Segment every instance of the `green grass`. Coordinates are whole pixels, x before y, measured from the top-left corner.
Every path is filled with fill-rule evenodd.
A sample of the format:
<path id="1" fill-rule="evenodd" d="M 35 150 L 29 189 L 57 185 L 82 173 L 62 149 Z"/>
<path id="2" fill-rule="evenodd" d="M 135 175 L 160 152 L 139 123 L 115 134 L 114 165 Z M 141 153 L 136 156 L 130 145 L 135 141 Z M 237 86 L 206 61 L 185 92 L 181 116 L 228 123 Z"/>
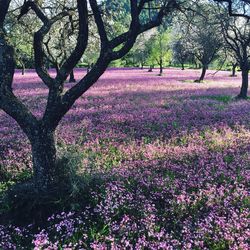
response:
<path id="1" fill-rule="evenodd" d="M 192 96 L 190 97 L 192 100 L 205 99 L 213 100 L 224 103 L 225 104 L 227 104 L 233 100 L 232 96 L 224 95 L 204 95 L 200 96 Z"/>

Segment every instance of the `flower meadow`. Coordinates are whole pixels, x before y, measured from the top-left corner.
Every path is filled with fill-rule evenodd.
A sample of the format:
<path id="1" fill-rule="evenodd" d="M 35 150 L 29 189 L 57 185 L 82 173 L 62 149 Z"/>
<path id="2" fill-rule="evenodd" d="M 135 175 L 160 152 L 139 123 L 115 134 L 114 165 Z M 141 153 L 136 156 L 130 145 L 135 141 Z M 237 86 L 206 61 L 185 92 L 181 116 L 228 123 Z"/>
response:
<path id="1" fill-rule="evenodd" d="M 32 223 L 26 226 L 0 225 L 0 249 L 69 249 L 94 249 L 99 250 L 138 249 L 183 249 L 246 250 L 250 249 L 249 183 L 250 179 L 250 101 L 233 99 L 238 94 L 241 81 L 240 76 L 236 78 L 229 77 L 229 72 L 208 73 L 207 80 L 203 83 L 193 83 L 200 71 L 192 70 L 166 69 L 163 76 L 157 76 L 157 72 L 149 72 L 139 69 L 109 69 L 101 78 L 85 95 L 81 97 L 62 121 L 57 131 L 57 144 L 59 155 L 69 157 L 69 165 L 76 165 L 77 182 L 82 181 L 86 188 L 86 192 L 82 194 L 83 203 L 73 204 L 70 209 L 52 215 L 39 227 Z M 25 136 L 11 118 L 0 111 L 0 167 L 1 193 L 18 178 L 24 178 L 31 173 L 31 162 L 30 147 Z M 30 70 L 23 76 L 17 70 L 14 82 L 14 91 L 38 117 L 42 116 L 45 107 L 47 90 L 34 71 Z M 77 80 L 87 72 L 77 68 L 75 72 Z M 65 87 L 73 85 L 66 82 Z"/>

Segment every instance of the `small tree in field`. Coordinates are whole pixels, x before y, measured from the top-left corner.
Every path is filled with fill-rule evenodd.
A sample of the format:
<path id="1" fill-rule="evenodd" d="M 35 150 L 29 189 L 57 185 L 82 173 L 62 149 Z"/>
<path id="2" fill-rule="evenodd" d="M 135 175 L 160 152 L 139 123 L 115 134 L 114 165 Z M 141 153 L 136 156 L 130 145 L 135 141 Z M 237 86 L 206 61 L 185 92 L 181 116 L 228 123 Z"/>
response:
<path id="1" fill-rule="evenodd" d="M 149 60 L 153 63 L 151 64 L 155 64 L 159 65 L 160 70 L 159 75 L 161 76 L 163 73 L 163 69 L 165 64 L 171 60 L 171 56 L 170 39 L 170 33 L 169 31 L 165 31 L 163 27 L 159 27 L 155 35 L 152 36 L 148 42 L 150 47 Z"/>
<path id="2" fill-rule="evenodd" d="M 133 65 L 133 66 L 137 66 L 140 65 L 141 69 L 144 69 L 144 67 L 147 63 L 147 60 L 149 56 L 150 50 L 150 48 L 147 43 L 148 39 L 150 39 L 150 34 L 149 34 L 143 33 L 145 34 L 140 35 L 137 40 L 133 48 L 127 55 L 124 59 L 129 63 Z"/>
<path id="3" fill-rule="evenodd" d="M 177 4 L 175 0 L 142 0 L 138 1 L 130 0 L 130 22 L 128 30 L 111 38 L 106 30 L 103 14 L 104 15 L 101 3 L 96 0 L 76 0 L 76 8 L 69 7 L 65 4 L 61 4 L 61 11 L 51 15 L 43 4 L 47 4 L 29 0 L 25 2 L 21 9 L 20 18 L 32 11 L 41 22 L 41 27 L 35 32 L 33 46 L 36 72 L 42 80 L 49 90 L 46 109 L 42 118 L 39 119 L 33 115 L 17 96 L 13 92 L 12 85 L 15 67 L 14 52 L 13 47 L 9 44 L 5 28 L 5 20 L 10 8 L 11 0 L 0 0 L 0 108 L 3 110 L 15 120 L 27 136 L 31 144 L 32 150 L 34 176 L 33 181 L 35 189 L 39 192 L 47 192 L 57 179 L 56 172 L 57 153 L 56 144 L 55 131 L 59 123 L 75 102 L 82 95 L 95 83 L 108 67 L 109 63 L 122 57 L 127 54 L 134 44 L 138 35 L 150 29 L 160 25 L 164 16 L 173 11 Z M 75 12 L 78 17 L 78 33 L 75 47 L 61 65 L 55 77 L 51 77 L 46 67 L 47 54 L 44 46 L 44 40 L 54 26 L 65 18 L 72 16 Z M 82 57 L 88 45 L 89 27 L 89 14 L 93 15 L 101 43 L 100 55 L 92 69 L 81 80 L 68 90 L 65 90 L 64 83 L 71 72 Z M 152 9 L 152 17 L 147 20 L 141 21 L 141 17 L 147 10 L 146 6 L 150 1 Z M 53 1 L 48 7 L 53 9 Z"/>
<path id="4" fill-rule="evenodd" d="M 232 71 L 231 72 L 230 77 L 237 77 L 236 72 L 238 66 L 238 62 L 237 59 L 234 54 L 232 50 L 231 50 L 225 46 L 225 51 L 227 54 L 227 62 L 229 63 L 226 63 L 232 67 Z"/>
<path id="5" fill-rule="evenodd" d="M 193 11 L 189 11 L 189 15 L 181 16 L 178 21 L 178 25 L 182 36 L 185 37 L 185 46 L 190 54 L 202 65 L 202 72 L 199 78 L 195 82 L 201 82 L 204 80 L 208 67 L 215 59 L 221 47 L 223 42 L 223 38 L 219 31 L 219 26 L 214 20 L 214 14 L 212 13 L 213 5 L 201 3 L 199 6 L 195 6 Z"/>
<path id="6" fill-rule="evenodd" d="M 248 76 L 250 68 L 250 27 L 249 22 L 241 17 L 233 17 L 230 19 L 226 18 L 223 20 L 221 20 L 222 30 L 226 43 L 229 49 L 233 52 L 242 72 L 242 84 L 240 93 L 237 98 L 247 98 L 248 84 Z"/>
<path id="7" fill-rule="evenodd" d="M 181 38 L 178 38 L 180 39 L 174 41 L 172 45 L 173 54 L 173 58 L 177 63 L 181 64 L 182 70 L 186 69 L 185 68 L 184 65 L 188 60 L 190 57 L 190 53 L 187 48 L 186 45 L 185 39 Z"/>
<path id="8" fill-rule="evenodd" d="M 218 6 L 218 17 L 217 17 L 221 27 L 221 31 L 223 35 L 225 41 L 225 45 L 230 52 L 230 56 L 233 58 L 235 68 L 238 64 L 242 73 L 242 81 L 241 90 L 237 98 L 247 98 L 248 86 L 249 81 L 248 76 L 250 68 L 250 28 L 249 19 L 242 16 L 234 16 L 236 15 L 230 16 L 228 13 L 226 8 L 222 6 Z"/>

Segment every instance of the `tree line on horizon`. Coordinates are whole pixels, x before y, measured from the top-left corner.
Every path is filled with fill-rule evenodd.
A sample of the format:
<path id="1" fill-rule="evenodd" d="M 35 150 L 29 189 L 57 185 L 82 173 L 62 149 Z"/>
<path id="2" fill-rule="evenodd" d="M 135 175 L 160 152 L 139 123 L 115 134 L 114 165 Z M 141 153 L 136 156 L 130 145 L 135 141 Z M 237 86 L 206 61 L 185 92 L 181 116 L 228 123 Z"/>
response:
<path id="1" fill-rule="evenodd" d="M 244 56 L 244 47 L 246 47 L 246 54 L 248 54 L 249 41 L 246 39 L 250 36 L 248 20 L 246 17 L 238 16 L 230 16 L 227 5 L 214 7 L 214 2 L 208 1 L 198 5 L 196 0 L 196 5 L 193 5 L 191 9 L 177 13 L 165 19 L 162 25 L 140 35 L 138 37 L 133 47 L 127 55 L 111 63 L 111 66 L 118 67 L 149 67 L 151 72 L 155 66 L 160 68 L 159 76 L 163 74 L 163 68 L 170 66 L 180 67 L 184 69 L 186 65 L 191 68 L 202 68 L 200 77 L 195 81 L 200 82 L 204 80 L 208 67 L 211 66 L 216 69 L 221 69 L 232 70 L 231 76 L 236 76 L 236 69 L 242 70 L 244 82 L 247 81 L 246 72 L 248 67 L 244 61 L 249 61 Z M 63 23 L 57 24 L 47 36 L 44 42 L 44 47 L 47 53 L 46 60 L 47 66 L 58 70 L 60 66 L 72 49 L 76 41 L 75 29 L 73 20 L 69 20 Z M 16 47 L 16 57 L 17 67 L 22 69 L 23 75 L 26 68 L 35 68 L 34 55 L 32 47 L 32 30 L 36 30 L 39 26 L 39 22 L 31 22 L 28 20 L 19 20 L 22 25 L 17 25 L 15 15 L 9 17 L 9 24 L 12 28 L 11 36 L 11 40 Z M 108 14 L 117 21 L 112 26 L 112 30 L 118 33 L 126 29 L 125 23 L 129 20 L 130 11 L 129 6 L 129 1 L 125 0 L 119 3 L 113 4 L 111 0 L 101 4 L 108 10 Z M 77 65 L 77 67 L 86 67 L 89 71 L 98 57 L 100 46 L 100 40 L 98 36 L 94 35 L 95 31 L 88 37 L 90 41 L 86 52 Z M 70 75 L 69 82 L 75 82 L 73 70 Z M 93 19 L 90 23 L 92 29 L 96 29 Z M 24 28 L 30 31 L 23 36 Z M 148 15 L 151 15 L 150 10 L 148 10 Z"/>

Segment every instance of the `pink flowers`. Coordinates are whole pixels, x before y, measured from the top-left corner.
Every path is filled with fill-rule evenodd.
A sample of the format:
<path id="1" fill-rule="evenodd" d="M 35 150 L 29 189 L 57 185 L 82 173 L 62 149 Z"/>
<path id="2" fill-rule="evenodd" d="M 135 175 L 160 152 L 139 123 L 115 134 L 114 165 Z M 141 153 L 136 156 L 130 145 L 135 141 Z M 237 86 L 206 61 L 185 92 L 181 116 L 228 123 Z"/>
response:
<path id="1" fill-rule="evenodd" d="M 197 71 L 168 69 L 164 77 L 158 77 L 153 73 L 137 69 L 129 70 L 116 69 L 107 71 L 98 83 L 84 96 L 77 103 L 62 122 L 58 131 L 58 149 L 62 156 L 70 146 L 70 157 L 75 157 L 73 147 L 79 152 L 77 162 L 82 163 L 78 175 L 95 176 L 95 186 L 91 187 L 88 196 L 90 204 L 80 205 L 77 211 L 52 215 L 41 230 L 27 228 L 27 232 L 13 227 L 0 227 L 0 249 L 27 249 L 27 241 L 31 249 L 144 249 L 231 249 L 244 250 L 249 249 L 249 173 L 250 159 L 249 148 L 250 134 L 249 129 L 250 115 L 249 111 L 250 105 L 249 101 L 236 101 L 231 98 L 238 93 L 239 79 L 227 78 L 228 72 L 219 72 L 214 78 L 210 75 L 207 83 L 200 84 L 183 81 L 196 79 Z M 9 172 L 17 174 L 30 166 L 30 154 L 25 137 L 5 114 L 0 113 L 0 158 L 0 162 Z M 35 74 L 32 72 L 23 77 L 17 72 L 15 83 L 15 90 L 26 102 L 38 116 L 42 115 L 45 103 L 46 88 L 39 82 Z M 76 70 L 76 78 L 85 73 L 81 70 Z"/>
<path id="2" fill-rule="evenodd" d="M 49 241 L 48 234 L 44 231 L 46 230 L 42 230 L 39 234 L 33 236 L 36 238 L 33 240 L 34 248 L 36 250 L 42 249 L 46 247 L 48 247 Z"/>

